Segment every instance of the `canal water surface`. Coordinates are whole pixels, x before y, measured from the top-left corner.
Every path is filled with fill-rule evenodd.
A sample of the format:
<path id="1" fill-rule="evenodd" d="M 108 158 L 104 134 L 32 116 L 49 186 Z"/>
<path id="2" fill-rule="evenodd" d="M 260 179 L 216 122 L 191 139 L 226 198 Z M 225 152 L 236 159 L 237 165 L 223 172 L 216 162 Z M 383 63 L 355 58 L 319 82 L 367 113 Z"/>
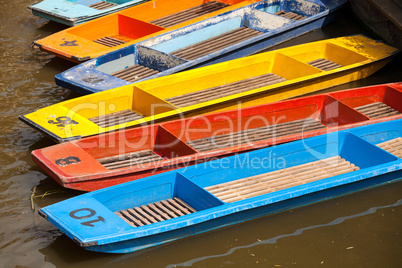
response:
<path id="1" fill-rule="evenodd" d="M 33 39 L 42 38 L 66 27 L 33 16 L 27 6 L 38 0 L 18 0 L 10 1 L 0 0 L 0 115 L 1 119 L 0 134 L 0 267 L 187 267 L 402 267 L 402 183 L 391 184 L 244 223 L 136 253 L 123 255 L 112 255 L 89 252 L 81 248 L 36 213 L 40 208 L 80 193 L 61 188 L 32 161 L 30 151 L 55 144 L 18 120 L 18 115 L 78 96 L 54 84 L 54 75 L 75 65 L 30 47 Z M 344 9 L 340 17 L 327 27 L 278 46 L 282 47 L 329 38 L 360 33 L 375 37 L 358 23 L 348 9 Z M 369 78 L 328 89 L 330 91 L 402 80 L 402 65 L 400 55 L 383 69 Z M 31 208 L 30 197 L 32 188 L 36 188 Z"/>

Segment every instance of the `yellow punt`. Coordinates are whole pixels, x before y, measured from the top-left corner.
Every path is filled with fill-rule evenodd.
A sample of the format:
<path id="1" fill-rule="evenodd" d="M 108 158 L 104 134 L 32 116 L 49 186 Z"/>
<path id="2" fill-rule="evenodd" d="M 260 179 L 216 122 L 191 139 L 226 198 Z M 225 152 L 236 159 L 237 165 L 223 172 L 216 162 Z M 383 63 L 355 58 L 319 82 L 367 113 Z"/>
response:
<path id="1" fill-rule="evenodd" d="M 391 56 L 396 53 L 397 49 L 363 36 L 359 35 L 325 40 L 272 51 L 175 74 L 145 81 L 110 90 L 81 97 L 43 108 L 31 113 L 20 116 L 21 120 L 44 133 L 59 142 L 126 128 L 184 116 L 190 116 L 263 104 L 298 96 L 367 77 L 378 70 L 391 60 Z"/>
<path id="2" fill-rule="evenodd" d="M 74 62 L 82 62 L 102 55 L 107 53 L 139 42 L 147 39 L 190 24 L 257 2 L 259 0 L 165 0 L 154 0 L 91 21 L 66 29 L 34 42 L 41 50 L 51 53 Z"/>

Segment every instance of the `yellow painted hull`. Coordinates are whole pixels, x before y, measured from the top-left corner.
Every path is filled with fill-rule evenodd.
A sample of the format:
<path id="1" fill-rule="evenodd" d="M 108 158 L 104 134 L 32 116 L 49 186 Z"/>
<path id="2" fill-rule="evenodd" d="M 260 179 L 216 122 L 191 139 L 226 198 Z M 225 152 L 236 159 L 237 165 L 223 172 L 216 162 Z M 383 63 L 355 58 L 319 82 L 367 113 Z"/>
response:
<path id="1" fill-rule="evenodd" d="M 84 137 L 121 129 L 172 119 L 181 116 L 185 117 L 214 112 L 252 106 L 276 101 L 298 96 L 367 77 L 385 65 L 398 50 L 364 36 L 358 35 L 320 41 L 272 51 L 180 73 L 154 79 L 82 97 L 46 107 L 20 117 L 25 122 L 48 135 L 57 141 L 62 141 Z M 180 95 L 186 96 L 219 86 L 226 85 L 267 74 L 272 73 L 287 80 L 273 84 L 203 101 L 183 107 L 175 106 L 171 100 Z M 133 111 L 143 116 L 142 120 L 122 121 L 102 127 L 97 123 L 92 122 L 93 118 L 101 118 L 126 109 Z M 324 70 L 307 63 L 320 58 L 332 61 L 340 66 L 331 70 Z M 205 95 L 209 97 L 222 93 L 219 87 L 213 93 Z"/>

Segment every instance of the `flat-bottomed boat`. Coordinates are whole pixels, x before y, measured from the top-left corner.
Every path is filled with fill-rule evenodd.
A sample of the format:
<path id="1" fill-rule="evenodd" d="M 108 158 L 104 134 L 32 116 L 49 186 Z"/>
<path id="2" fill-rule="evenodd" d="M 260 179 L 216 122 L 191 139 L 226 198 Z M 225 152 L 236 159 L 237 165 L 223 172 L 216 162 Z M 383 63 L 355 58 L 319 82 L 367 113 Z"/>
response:
<path id="1" fill-rule="evenodd" d="M 257 218 L 373 187 L 398 181 L 402 179 L 402 120 L 400 119 L 326 134 L 216 160 L 164 173 L 88 193 L 42 208 L 39 213 L 86 250 L 112 253 L 124 253 L 133 252 Z"/>

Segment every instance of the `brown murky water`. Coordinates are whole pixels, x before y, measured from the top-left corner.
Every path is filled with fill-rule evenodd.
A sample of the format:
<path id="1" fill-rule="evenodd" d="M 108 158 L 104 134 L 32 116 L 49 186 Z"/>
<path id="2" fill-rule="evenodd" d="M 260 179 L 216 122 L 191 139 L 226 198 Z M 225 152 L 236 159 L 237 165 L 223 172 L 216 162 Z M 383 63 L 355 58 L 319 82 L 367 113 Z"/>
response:
<path id="1" fill-rule="evenodd" d="M 60 30 L 65 27 L 33 16 L 26 7 L 38 0 L 18 0 L 10 1 L 0 0 L 0 114 L 1 118 L 0 151 L 0 267 L 134 267 L 170 267 L 183 266 L 206 267 L 286 267 L 290 266 L 307 267 L 402 267 L 402 183 L 392 184 L 256 220 L 133 254 L 121 255 L 111 255 L 89 252 L 82 249 L 36 213 L 39 208 L 79 194 L 60 187 L 31 160 L 30 154 L 32 150 L 52 145 L 51 141 L 18 120 L 18 115 L 70 98 L 78 96 L 54 84 L 54 75 L 70 68 L 73 64 L 29 47 L 34 38 L 43 37 Z M 280 46 L 282 47 L 327 38 L 360 33 L 370 36 L 345 9 L 343 14 L 331 25 Z M 402 66 L 400 56 L 381 71 L 369 78 L 331 89 L 335 90 L 402 80 Z M 30 198 L 31 188 L 37 187 L 34 200 L 35 212 L 31 210 Z"/>

